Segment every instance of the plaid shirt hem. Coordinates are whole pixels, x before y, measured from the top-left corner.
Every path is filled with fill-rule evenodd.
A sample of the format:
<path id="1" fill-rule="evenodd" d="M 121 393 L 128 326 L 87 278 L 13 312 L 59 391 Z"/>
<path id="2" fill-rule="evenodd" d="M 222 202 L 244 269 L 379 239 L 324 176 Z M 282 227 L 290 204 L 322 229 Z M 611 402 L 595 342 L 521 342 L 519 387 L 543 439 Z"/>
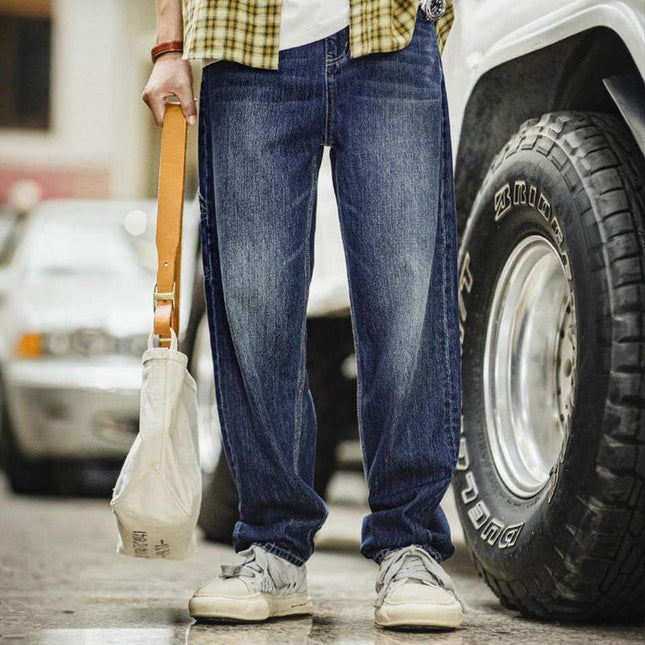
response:
<path id="1" fill-rule="evenodd" d="M 224 59 L 259 68 L 278 70 L 279 55 L 279 34 L 282 0 L 183 0 L 184 40 L 184 59 Z M 417 16 L 418 0 L 350 0 L 349 36 L 350 58 L 356 58 L 371 53 L 392 51 L 404 48 L 411 39 Z M 435 21 L 440 51 L 443 49 L 454 20 L 453 0 L 446 0 L 446 9 L 443 15 Z"/>

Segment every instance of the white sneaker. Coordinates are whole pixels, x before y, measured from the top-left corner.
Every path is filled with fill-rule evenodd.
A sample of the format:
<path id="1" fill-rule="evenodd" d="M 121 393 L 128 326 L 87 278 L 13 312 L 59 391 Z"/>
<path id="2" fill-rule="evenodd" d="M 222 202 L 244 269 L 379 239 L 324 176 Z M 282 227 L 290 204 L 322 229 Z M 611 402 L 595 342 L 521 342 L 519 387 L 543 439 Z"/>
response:
<path id="1" fill-rule="evenodd" d="M 457 592 L 450 577 L 427 551 L 419 546 L 413 545 L 389 553 L 381 562 L 376 583 L 375 624 L 382 627 L 418 627 L 443 629 L 456 627 L 461 624 L 467 605 Z"/>
<path id="2" fill-rule="evenodd" d="M 238 552 L 233 559 L 233 565 L 221 565 L 222 573 L 216 578 L 209 580 L 200 586 L 189 601 L 189 612 L 195 618 L 216 619 L 238 621 L 261 621 L 271 617 L 305 614 L 311 614 L 314 610 L 307 591 L 305 565 L 299 566 L 269 552 L 257 545 L 252 545 L 248 549 Z"/>

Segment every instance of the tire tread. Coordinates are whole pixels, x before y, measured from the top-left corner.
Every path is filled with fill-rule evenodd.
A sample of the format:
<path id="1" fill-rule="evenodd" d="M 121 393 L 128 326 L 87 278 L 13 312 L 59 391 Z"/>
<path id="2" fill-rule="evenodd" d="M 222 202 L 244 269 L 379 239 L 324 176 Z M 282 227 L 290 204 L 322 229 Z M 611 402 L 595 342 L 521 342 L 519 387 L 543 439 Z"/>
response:
<path id="1" fill-rule="evenodd" d="M 624 123 L 614 116 L 599 113 L 553 112 L 525 122 L 493 159 L 479 194 L 483 193 L 500 165 L 515 154 L 529 150 L 542 155 L 559 171 L 572 192 L 584 225 L 596 229 L 601 244 L 592 249 L 594 270 L 605 272 L 610 291 L 604 294 L 609 303 L 612 325 L 604 334 L 603 352 L 610 377 L 600 442 L 596 456 L 594 476 L 589 495 L 572 503 L 571 520 L 552 543 L 562 554 L 562 567 L 555 572 L 545 565 L 537 567 L 532 579 L 496 578 L 473 553 L 478 570 L 505 607 L 516 609 L 527 616 L 541 618 L 600 620 L 642 619 L 645 593 L 645 233 L 645 160 Z M 470 218 L 464 235 L 473 224 Z"/>

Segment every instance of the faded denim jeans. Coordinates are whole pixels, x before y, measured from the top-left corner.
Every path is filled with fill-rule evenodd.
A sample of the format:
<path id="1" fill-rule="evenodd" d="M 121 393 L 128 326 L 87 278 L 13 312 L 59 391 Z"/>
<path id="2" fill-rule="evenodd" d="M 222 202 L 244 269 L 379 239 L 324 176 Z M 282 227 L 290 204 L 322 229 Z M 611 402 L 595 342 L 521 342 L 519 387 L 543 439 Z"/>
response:
<path id="1" fill-rule="evenodd" d="M 461 385 L 457 290 L 457 239 L 449 123 L 443 72 L 434 25 L 419 8 L 412 41 L 400 50 L 350 59 L 347 27 L 324 39 L 279 52 L 279 70 L 259 69 L 224 60 L 205 67 L 200 92 L 199 143 L 201 225 L 205 288 L 219 415 L 225 451 L 240 497 L 240 516 L 232 540 L 236 552 L 256 543 L 298 565 L 306 561 L 313 552 L 313 537 L 327 518 L 327 505 L 313 489 L 316 419 L 306 368 L 306 307 L 313 264 L 316 192 L 323 147 L 328 145 L 348 274 L 356 358 L 359 431 L 371 513 L 364 518 L 360 553 L 378 563 L 390 551 L 413 543 L 426 548 L 440 563 L 454 552 L 447 520 L 439 505 L 455 470 L 460 432 Z"/>

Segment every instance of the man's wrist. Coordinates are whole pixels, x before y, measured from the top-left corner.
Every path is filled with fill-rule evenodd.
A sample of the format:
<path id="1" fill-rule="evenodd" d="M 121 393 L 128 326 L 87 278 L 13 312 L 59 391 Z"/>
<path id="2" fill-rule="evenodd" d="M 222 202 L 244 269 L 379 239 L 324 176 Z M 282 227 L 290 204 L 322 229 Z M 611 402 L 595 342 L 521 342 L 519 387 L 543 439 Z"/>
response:
<path id="1" fill-rule="evenodd" d="M 174 28 L 167 30 L 162 30 L 157 32 L 156 37 L 155 45 L 158 45 L 164 42 L 179 41 L 183 40 L 183 33 L 179 30 Z"/>
<path id="2" fill-rule="evenodd" d="M 151 56 L 153 64 L 159 57 L 167 54 L 176 53 L 183 54 L 183 41 L 178 39 L 159 43 L 151 49 Z"/>
<path id="3" fill-rule="evenodd" d="M 153 64 L 154 65 L 160 62 L 166 61 L 170 63 L 171 62 L 182 61 L 183 59 L 181 53 L 169 52 L 165 54 L 158 57 Z"/>

